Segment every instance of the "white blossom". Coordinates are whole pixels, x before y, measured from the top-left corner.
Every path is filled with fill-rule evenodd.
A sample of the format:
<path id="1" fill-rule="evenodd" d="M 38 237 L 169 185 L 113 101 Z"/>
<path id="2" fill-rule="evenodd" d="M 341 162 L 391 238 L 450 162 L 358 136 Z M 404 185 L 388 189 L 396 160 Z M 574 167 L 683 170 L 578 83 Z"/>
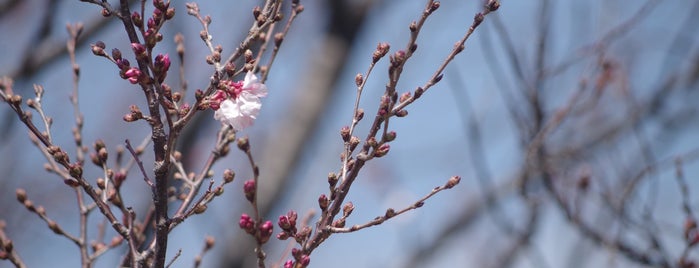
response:
<path id="1" fill-rule="evenodd" d="M 248 72 L 242 84 L 238 83 L 231 83 L 232 87 L 227 95 L 227 98 L 220 100 L 218 107 L 214 114 L 215 119 L 231 126 L 234 130 L 238 131 L 251 126 L 259 113 L 261 106 L 261 98 L 267 96 L 267 90 L 266 85 L 260 83 L 257 77 L 252 72 Z"/>

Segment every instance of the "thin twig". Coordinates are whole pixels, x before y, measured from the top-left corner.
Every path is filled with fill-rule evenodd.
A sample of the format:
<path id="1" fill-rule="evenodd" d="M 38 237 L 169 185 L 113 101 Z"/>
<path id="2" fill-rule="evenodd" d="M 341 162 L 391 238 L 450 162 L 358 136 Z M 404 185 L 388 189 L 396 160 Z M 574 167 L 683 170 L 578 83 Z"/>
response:
<path id="1" fill-rule="evenodd" d="M 330 226 L 324 227 L 329 231 L 333 233 L 348 233 L 360 230 L 369 227 L 381 224 L 386 221 L 411 210 L 417 209 L 421 207 L 425 204 L 426 200 L 430 198 L 436 194 L 444 190 L 453 188 L 462 178 L 455 176 L 450 178 L 446 184 L 441 186 L 435 187 L 431 192 L 409 206 L 397 211 L 391 208 L 387 209 L 385 214 L 383 216 L 379 216 L 372 220 L 363 224 L 359 225 L 354 225 L 348 228 L 341 228 Z"/>

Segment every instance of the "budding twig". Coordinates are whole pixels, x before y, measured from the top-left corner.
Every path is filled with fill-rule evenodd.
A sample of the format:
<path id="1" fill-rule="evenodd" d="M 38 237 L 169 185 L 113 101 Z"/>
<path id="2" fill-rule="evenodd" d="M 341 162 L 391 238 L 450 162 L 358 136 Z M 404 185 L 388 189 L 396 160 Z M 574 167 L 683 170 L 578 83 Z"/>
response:
<path id="1" fill-rule="evenodd" d="M 358 225 L 354 225 L 350 227 L 341 228 L 332 226 L 326 226 L 325 228 L 329 231 L 333 233 L 348 233 L 360 230 L 369 227 L 381 224 L 386 221 L 397 216 L 409 211 L 422 207 L 425 203 L 425 201 L 443 190 L 450 189 L 459 183 L 461 178 L 457 176 L 453 176 L 455 177 L 450 178 L 446 184 L 441 186 L 435 187 L 431 192 L 409 206 L 397 211 L 391 208 L 387 209 L 385 214 L 383 216 L 379 216 L 372 220 L 363 224 Z"/>

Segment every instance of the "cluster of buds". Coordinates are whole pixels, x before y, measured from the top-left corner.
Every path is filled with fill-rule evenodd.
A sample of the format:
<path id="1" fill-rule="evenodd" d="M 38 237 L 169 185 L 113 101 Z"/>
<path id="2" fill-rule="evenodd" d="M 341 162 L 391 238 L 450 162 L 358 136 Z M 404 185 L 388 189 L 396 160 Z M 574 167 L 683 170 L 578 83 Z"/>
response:
<path id="1" fill-rule="evenodd" d="M 390 145 L 388 142 L 394 141 L 398 134 L 394 131 L 387 131 L 382 137 L 380 142 L 375 139 L 377 138 L 371 137 L 365 142 L 373 149 L 373 156 L 379 158 L 377 157 L 382 157 L 386 155 L 390 150 Z"/>
<path id="2" fill-rule="evenodd" d="M 261 244 L 266 243 L 270 238 L 273 232 L 273 225 L 271 221 L 266 221 L 258 226 L 256 222 L 247 214 L 243 213 L 240 218 L 239 223 L 240 228 L 244 230 L 247 233 L 255 237 L 257 241 Z"/>
<path id="3" fill-rule="evenodd" d="M 132 43 L 131 47 L 134 52 L 136 59 L 140 62 L 150 59 L 152 50 L 158 42 L 162 41 L 163 37 L 159 31 L 165 21 L 172 19 L 175 13 L 175 9 L 169 7 L 171 1 L 154 0 L 153 5 L 155 8 L 151 17 L 147 19 L 145 26 L 143 16 L 137 12 L 133 12 L 130 17 L 131 23 L 139 29 L 143 37 L 144 43 Z M 122 54 L 119 49 L 113 48 L 111 58 L 105 51 L 106 46 L 101 40 L 91 46 L 93 54 L 110 59 L 117 65 L 121 78 L 127 80 L 133 84 L 145 84 L 151 82 L 145 71 L 137 67 L 132 67 L 127 59 L 122 58 Z M 171 63 L 168 54 L 159 54 L 154 58 L 153 67 L 153 78 L 158 83 L 163 83 Z"/>
<path id="4" fill-rule="evenodd" d="M 387 43 L 379 43 L 377 46 L 376 50 L 373 52 L 372 59 L 373 63 L 375 63 L 377 62 L 383 57 L 387 54 L 390 49 L 390 45 Z"/>
<path id="5" fill-rule="evenodd" d="M 281 240 L 285 240 L 291 237 L 296 238 L 297 242 L 301 243 L 305 237 L 300 234 L 305 232 L 297 233 L 297 223 L 298 215 L 294 210 L 290 210 L 287 214 L 279 216 L 278 225 L 282 230 L 276 237 Z M 307 233 L 310 234 L 310 232 Z"/>
<path id="6" fill-rule="evenodd" d="M 119 70 L 119 73 L 121 78 L 129 81 L 130 83 L 135 84 L 146 81 L 146 77 L 141 70 L 137 67 L 132 67 L 127 59 L 122 57 L 122 53 L 119 49 L 115 48 L 112 51 L 111 59 L 115 62 Z M 95 45 L 92 46 L 92 50 L 94 54 L 99 56 L 108 57 L 104 51 L 105 44 L 99 40 Z M 132 47 L 137 56 L 139 52 L 145 53 L 145 49 L 142 45 L 134 43 Z"/>
<path id="7" fill-rule="evenodd" d="M 291 253 L 294 258 L 294 260 L 287 260 L 284 264 L 284 268 L 300 268 L 307 267 L 310 263 L 310 256 L 309 256 L 302 251 L 296 248 L 293 248 Z"/>
<path id="8" fill-rule="evenodd" d="M 144 24 L 143 17 L 137 12 L 133 12 L 131 15 L 131 20 L 133 24 L 141 30 L 146 44 L 149 48 L 153 48 L 157 42 L 161 41 L 163 37 L 159 31 L 165 21 L 172 19 L 175 14 L 175 9 L 169 7 L 171 1 L 154 0 L 153 5 L 155 8 L 151 17 L 147 21 L 144 29 Z"/>
<path id="9" fill-rule="evenodd" d="M 108 153 L 104 141 L 100 139 L 98 139 L 93 146 L 94 150 L 90 155 L 91 160 L 96 166 L 101 167 L 105 164 L 108 158 Z"/>
<path id="10" fill-rule="evenodd" d="M 112 51 L 111 59 L 115 62 L 119 70 L 120 77 L 129 81 L 130 83 L 135 84 L 144 78 L 144 76 L 139 68 L 135 67 L 131 67 L 130 62 L 126 59 L 122 58 L 122 54 L 120 50 L 115 47 Z M 104 56 L 99 52 L 104 52 L 100 49 L 94 49 L 97 47 L 101 47 L 103 49 L 105 45 L 100 41 L 95 45 L 93 45 L 93 54 L 100 56 Z"/>
<path id="11" fill-rule="evenodd" d="M 391 100 L 387 95 L 383 95 L 381 98 L 378 111 L 377 110 L 377 115 L 381 117 L 389 117 L 390 115 L 390 110 L 392 105 Z"/>
<path id="12" fill-rule="evenodd" d="M 277 224 L 282 230 L 276 235 L 277 239 L 282 240 L 286 240 L 291 237 L 299 244 L 303 244 L 310 236 L 312 231 L 311 227 L 305 225 L 299 232 L 297 229 L 297 224 L 298 214 L 294 210 L 290 210 L 284 215 L 279 216 Z"/>
<path id="13" fill-rule="evenodd" d="M 402 66 L 407 59 L 407 53 L 403 50 L 399 50 L 394 53 L 394 54 L 389 56 L 390 65 L 389 69 L 389 73 L 393 74 L 395 70 L 397 67 Z"/>

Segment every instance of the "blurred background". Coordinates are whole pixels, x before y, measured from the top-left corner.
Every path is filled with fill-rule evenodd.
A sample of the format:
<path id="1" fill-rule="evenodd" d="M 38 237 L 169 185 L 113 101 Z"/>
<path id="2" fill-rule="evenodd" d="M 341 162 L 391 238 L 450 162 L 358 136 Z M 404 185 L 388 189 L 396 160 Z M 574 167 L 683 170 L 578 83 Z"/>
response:
<path id="1" fill-rule="evenodd" d="M 466 48 L 444 72 L 444 79 L 408 108 L 409 116 L 392 120 L 390 128 L 398 133 L 388 156 L 368 162 L 347 197 L 356 207 L 347 224 L 362 224 L 390 209 L 407 207 L 455 174 L 462 177 L 461 184 L 428 200 L 422 208 L 359 232 L 334 235 L 312 254 L 310 267 L 678 267 L 699 257 L 692 241 L 698 231 L 685 223 L 693 221 L 698 202 L 699 150 L 699 1 L 680 0 L 606 1 L 503 1 L 499 10 L 489 15 L 466 44 Z M 317 208 L 317 196 L 327 192 L 327 173 L 339 170 L 342 145 L 338 130 L 350 124 L 356 91 L 354 75 L 366 72 L 378 42 L 389 42 L 392 53 L 405 47 L 409 36 L 408 25 L 419 18 L 426 1 L 378 0 L 300 1 L 306 8 L 293 24 L 266 82 L 270 92 L 254 126 L 239 133 L 250 137 L 252 149 L 261 170 L 259 199 L 266 218 L 273 221 L 292 208 L 302 216 Z M 72 153 L 75 149 L 70 128 L 75 124 L 69 98 L 72 88 L 71 66 L 65 48 L 67 23 L 83 22 L 86 26 L 76 53 L 81 68 L 80 107 L 85 116 L 84 141 L 88 146 L 102 138 L 111 151 L 128 139 L 139 144 L 150 131 L 143 122 L 125 123 L 122 118 L 132 104 L 146 106 L 140 90 L 119 77 L 115 65 L 91 53 L 89 44 L 102 40 L 109 49 L 131 50 L 120 21 L 101 17 L 99 7 L 78 1 L 4 0 L 0 2 L 0 75 L 13 77 L 15 93 L 31 98 L 34 83 L 45 86 L 44 109 L 54 118 L 53 139 Z M 79 224 L 75 195 L 57 177 L 42 170 L 45 159 L 30 142 L 26 129 L 4 104 L 0 110 L 0 215 L 19 253 L 30 267 L 78 267 L 79 251 L 70 241 L 51 232 L 40 219 L 15 201 L 15 189 L 21 188 L 68 232 L 77 232 Z M 203 267 L 254 267 L 253 239 L 238 228 L 239 214 L 252 212 L 242 192 L 242 182 L 252 177 L 245 155 L 236 149 L 214 167 L 217 181 L 225 168 L 235 169 L 237 176 L 224 195 L 211 203 L 206 213 L 192 217 L 172 232 L 168 257 L 183 250 L 173 267 L 190 267 L 208 235 L 216 237 L 216 246 L 204 257 Z M 482 10 L 482 1 L 444 0 L 422 29 L 416 53 L 408 62 L 397 88 L 401 93 L 425 84 L 471 24 L 474 14 Z M 203 61 L 208 51 L 199 37 L 200 24 L 185 12 L 184 1 L 171 1 L 178 14 L 162 31 L 165 37 L 155 50 L 173 55 L 173 67 L 178 66 L 173 38 L 179 32 L 185 37 L 185 77 L 191 90 L 206 87 L 213 69 Z M 202 13 L 212 16 L 210 30 L 215 44 L 221 44 L 228 56 L 247 33 L 252 19 L 251 9 L 261 1 L 198 1 Z M 220 125 L 208 110 L 189 125 L 180 144 L 188 170 L 199 171 L 212 148 Z M 383 59 L 369 78 L 360 105 L 371 118 L 385 89 L 388 60 Z M 142 212 L 148 208 L 151 194 L 134 168 L 122 189 L 128 206 Z M 273 239 L 266 246 L 268 266 L 284 263 L 283 253 L 291 244 Z M 114 267 L 126 247 L 112 249 L 97 262 L 97 267 Z M 88 233 L 94 238 L 102 218 L 93 212 Z M 102 171 L 88 164 L 86 178 L 98 178 Z M 363 122 L 355 134 L 364 138 L 370 122 Z M 179 85 L 176 74 L 168 76 L 168 84 Z M 149 148 L 143 158 L 150 168 Z"/>

